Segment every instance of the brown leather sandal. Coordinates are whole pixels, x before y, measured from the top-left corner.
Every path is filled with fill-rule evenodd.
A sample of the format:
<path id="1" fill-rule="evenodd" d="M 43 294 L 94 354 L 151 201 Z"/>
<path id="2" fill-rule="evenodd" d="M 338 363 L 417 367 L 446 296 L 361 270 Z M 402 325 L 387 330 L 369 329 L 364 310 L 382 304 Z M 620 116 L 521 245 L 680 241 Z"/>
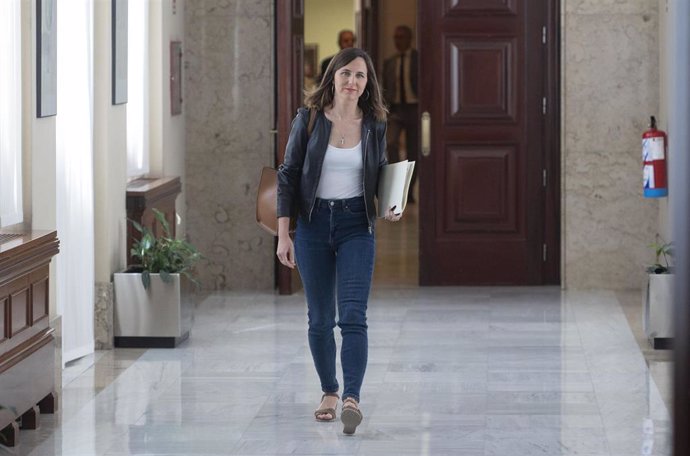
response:
<path id="1" fill-rule="evenodd" d="M 314 413 L 316 421 L 323 422 L 333 422 L 336 418 L 336 412 L 335 408 L 320 408 L 322 409 L 317 409 Z M 338 399 L 341 397 L 336 393 L 324 393 L 321 399 L 322 403 L 325 397 L 335 397 Z M 320 415 L 330 415 L 330 418 L 320 418 Z"/>
<path id="2" fill-rule="evenodd" d="M 353 397 L 349 397 L 345 399 L 344 398 L 341 415 L 341 420 L 344 426 L 343 433 L 347 435 L 353 435 L 357 427 L 363 420 L 363 416 L 358 407 L 358 403 Z"/>

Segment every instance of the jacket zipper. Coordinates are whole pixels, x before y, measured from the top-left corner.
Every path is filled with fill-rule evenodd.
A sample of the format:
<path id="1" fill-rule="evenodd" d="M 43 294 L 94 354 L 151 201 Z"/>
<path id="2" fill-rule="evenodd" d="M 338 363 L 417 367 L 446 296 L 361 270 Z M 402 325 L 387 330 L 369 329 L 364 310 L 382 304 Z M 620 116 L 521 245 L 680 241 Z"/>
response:
<path id="1" fill-rule="evenodd" d="M 369 234 L 372 234 L 372 226 L 371 222 L 369 218 L 367 205 L 366 182 L 367 153 L 367 149 L 368 139 L 370 131 L 371 130 L 367 129 L 364 145 L 363 158 L 363 186 L 364 198 L 365 212 L 367 217 Z"/>
<path id="2" fill-rule="evenodd" d="M 320 179 L 321 174 L 323 165 L 323 156 L 322 158 L 322 162 L 319 168 L 319 174 L 316 180 L 316 184 L 313 191 L 312 198 L 312 202 L 308 216 L 308 220 L 311 221 L 312 217 L 312 213 L 315 205 L 316 195 L 316 191 L 318 190 L 318 186 Z M 331 137 L 330 136 L 331 125 L 330 121 L 326 123 L 328 133 L 327 138 Z M 305 161 L 306 159 L 306 152 L 305 154 Z"/>

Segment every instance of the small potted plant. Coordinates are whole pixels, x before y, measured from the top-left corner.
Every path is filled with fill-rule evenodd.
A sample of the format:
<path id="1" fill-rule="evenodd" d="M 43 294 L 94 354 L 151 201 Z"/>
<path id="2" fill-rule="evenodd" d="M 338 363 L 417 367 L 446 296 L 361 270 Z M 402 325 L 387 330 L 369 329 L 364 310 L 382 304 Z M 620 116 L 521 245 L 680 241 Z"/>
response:
<path id="1" fill-rule="evenodd" d="M 648 280 L 645 294 L 643 326 L 645 333 L 655 349 L 660 348 L 670 348 L 672 340 L 673 304 L 673 284 L 674 278 L 672 261 L 673 253 L 673 243 L 665 242 L 657 235 L 656 241 L 649 246 L 655 251 L 655 262 L 646 268 L 648 275 Z"/>
<path id="2" fill-rule="evenodd" d="M 138 347 L 171 348 L 188 338 L 193 318 L 193 306 L 191 300 L 192 284 L 199 285 L 192 275 L 193 267 L 202 257 L 195 247 L 186 241 L 171 237 L 169 225 L 162 212 L 153 209 L 156 221 L 162 228 L 165 235 L 156 237 L 151 229 L 131 220 L 135 229 L 141 233 L 141 237 L 134 242 L 131 252 L 133 257 L 140 263 L 130 266 L 126 271 L 114 274 L 115 302 L 114 331 L 116 347 Z"/>

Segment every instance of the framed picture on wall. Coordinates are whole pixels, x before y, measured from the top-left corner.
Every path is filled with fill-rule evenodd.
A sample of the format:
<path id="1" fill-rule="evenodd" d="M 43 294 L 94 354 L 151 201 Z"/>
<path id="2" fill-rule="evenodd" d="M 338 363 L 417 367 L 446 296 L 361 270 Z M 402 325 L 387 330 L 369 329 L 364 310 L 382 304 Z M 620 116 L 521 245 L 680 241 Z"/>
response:
<path id="1" fill-rule="evenodd" d="M 37 118 L 57 115 L 57 31 L 56 0 L 37 0 L 36 34 L 37 76 Z"/>
<path id="2" fill-rule="evenodd" d="M 316 83 L 316 79 L 319 75 L 318 56 L 318 45 L 316 44 L 304 43 L 304 87 L 307 89 L 311 89 Z"/>
<path id="3" fill-rule="evenodd" d="M 123 104 L 127 102 L 128 90 L 127 82 L 128 68 L 128 0 L 112 0 L 111 24 L 112 42 L 112 104 Z"/>
<path id="4" fill-rule="evenodd" d="M 180 41 L 170 41 L 170 85 L 171 107 L 171 115 L 176 115 L 181 114 L 182 110 L 182 46 Z"/>

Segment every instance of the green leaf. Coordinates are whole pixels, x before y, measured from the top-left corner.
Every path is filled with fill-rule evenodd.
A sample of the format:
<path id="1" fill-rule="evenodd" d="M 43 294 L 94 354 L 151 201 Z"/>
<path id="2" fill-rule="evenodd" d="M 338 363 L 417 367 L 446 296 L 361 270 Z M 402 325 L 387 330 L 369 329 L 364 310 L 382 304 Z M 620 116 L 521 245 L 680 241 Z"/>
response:
<path id="1" fill-rule="evenodd" d="M 145 289 L 148 289 L 150 285 L 151 278 L 150 277 L 150 273 L 148 270 L 144 270 L 142 273 L 142 282 Z"/>
<path id="2" fill-rule="evenodd" d="M 166 271 L 160 271 L 160 277 L 163 282 L 167 283 L 171 283 L 173 279 L 170 273 Z"/>
<path id="3" fill-rule="evenodd" d="M 151 209 L 154 213 L 156 220 L 160 223 L 163 228 L 165 234 L 167 238 L 171 237 L 171 233 L 169 224 L 165 217 L 164 213 L 155 208 Z"/>
<path id="4" fill-rule="evenodd" d="M 136 230 L 142 233 L 144 232 L 144 227 L 139 223 L 131 219 L 128 219 L 133 225 Z"/>

